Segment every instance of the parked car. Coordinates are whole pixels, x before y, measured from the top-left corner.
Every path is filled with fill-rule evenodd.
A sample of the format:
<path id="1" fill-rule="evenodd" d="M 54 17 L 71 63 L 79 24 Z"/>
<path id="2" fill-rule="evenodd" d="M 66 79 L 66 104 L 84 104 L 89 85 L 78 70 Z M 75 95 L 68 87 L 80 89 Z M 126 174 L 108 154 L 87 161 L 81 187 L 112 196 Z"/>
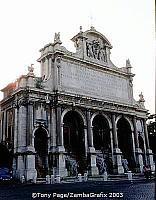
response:
<path id="1" fill-rule="evenodd" d="M 1 167 L 0 170 L 0 181 L 8 181 L 12 179 L 12 175 L 9 169 L 10 168 L 5 167 Z"/>

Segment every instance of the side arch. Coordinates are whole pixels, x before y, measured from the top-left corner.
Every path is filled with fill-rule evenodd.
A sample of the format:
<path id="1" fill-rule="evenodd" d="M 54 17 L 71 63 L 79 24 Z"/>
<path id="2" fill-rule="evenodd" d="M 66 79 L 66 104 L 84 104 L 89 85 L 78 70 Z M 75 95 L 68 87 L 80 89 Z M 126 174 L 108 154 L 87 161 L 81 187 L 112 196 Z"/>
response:
<path id="1" fill-rule="evenodd" d="M 48 171 L 48 152 L 49 146 L 48 141 L 49 143 L 48 136 L 48 132 L 46 128 L 42 126 L 36 127 L 33 133 L 34 139 L 33 143 L 35 152 L 35 167 L 37 171 L 37 176 L 40 177 L 45 177 L 47 175 Z"/>
<path id="2" fill-rule="evenodd" d="M 49 132 L 44 126 L 36 126 L 32 133 L 32 145 L 34 148 L 34 143 L 35 133 L 37 130 L 38 129 L 41 127 L 43 128 L 41 129 L 45 129 L 44 130 L 47 134 L 47 138 L 51 137 L 50 136 Z M 49 142 L 48 145 L 49 147 Z"/>
<path id="3" fill-rule="evenodd" d="M 86 127 L 86 120 L 82 112 L 77 109 L 67 109 L 63 111 L 61 118 L 63 138 L 63 142 L 66 154 L 65 158 L 66 162 L 66 167 L 69 173 L 69 175 L 73 175 L 74 176 L 78 174 L 76 173 L 80 173 L 83 174 L 87 169 L 86 147 L 86 141 L 87 143 L 86 136 L 86 131 L 85 133 Z"/>
<path id="4" fill-rule="evenodd" d="M 110 119 L 106 114 L 102 113 L 100 113 L 106 120 L 108 124 L 110 129 L 112 129 L 112 123 Z M 96 116 L 99 115 L 99 112 L 97 112 L 93 114 L 91 118 L 91 127 L 93 125 L 93 121 Z"/>
<path id="5" fill-rule="evenodd" d="M 122 117 L 129 123 L 132 133 L 134 131 L 134 127 L 132 122 L 128 117 L 123 115 L 119 115 L 116 119 L 116 126 L 118 122 Z"/>
<path id="6" fill-rule="evenodd" d="M 75 113 L 76 111 L 81 117 L 83 121 L 84 126 L 88 125 L 87 124 L 86 118 L 84 114 L 83 114 L 81 110 L 77 109 L 74 109 Z M 71 108 L 67 108 L 69 109 L 65 109 L 62 114 L 61 117 L 61 124 L 63 124 L 63 120 L 65 115 L 70 111 L 73 111 L 73 109 Z"/>
<path id="7" fill-rule="evenodd" d="M 117 117 L 116 122 L 117 131 L 118 143 L 119 149 L 121 150 L 122 154 L 122 162 L 125 172 L 127 172 L 128 168 L 132 170 L 134 169 L 136 165 L 135 160 L 135 150 L 133 134 L 134 129 L 131 120 L 127 117 L 123 115 L 121 115 Z"/>

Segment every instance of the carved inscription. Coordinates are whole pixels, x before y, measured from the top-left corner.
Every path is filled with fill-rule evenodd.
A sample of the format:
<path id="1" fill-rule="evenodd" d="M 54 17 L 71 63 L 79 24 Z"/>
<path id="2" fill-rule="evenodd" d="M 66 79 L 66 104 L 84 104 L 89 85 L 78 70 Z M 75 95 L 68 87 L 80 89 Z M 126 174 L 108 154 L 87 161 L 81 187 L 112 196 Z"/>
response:
<path id="1" fill-rule="evenodd" d="M 127 103 L 129 102 L 128 89 L 128 82 L 126 79 L 109 74 L 98 71 L 80 66 L 77 65 L 64 63 L 64 64 L 61 69 L 61 85 L 62 89 L 68 92 L 72 92 L 78 94 L 85 95 L 89 95 L 93 97 L 98 98 L 115 101 L 123 102 Z"/>

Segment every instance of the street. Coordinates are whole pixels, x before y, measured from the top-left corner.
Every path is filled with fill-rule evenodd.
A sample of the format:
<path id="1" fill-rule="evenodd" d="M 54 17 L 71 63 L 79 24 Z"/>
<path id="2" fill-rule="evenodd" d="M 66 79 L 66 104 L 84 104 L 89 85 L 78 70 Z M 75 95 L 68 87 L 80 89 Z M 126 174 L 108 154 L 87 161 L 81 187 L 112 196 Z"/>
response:
<path id="1" fill-rule="evenodd" d="M 155 184 L 154 180 L 137 180 L 132 182 L 128 181 L 109 181 L 105 182 L 100 181 L 96 181 L 77 183 L 63 183 L 50 185 L 42 184 L 32 184 L 0 185 L 0 200 L 30 200 L 34 199 L 38 200 L 40 199 L 44 200 L 51 199 L 103 199 L 123 199 L 128 200 L 126 199 L 135 200 L 155 200 Z"/>

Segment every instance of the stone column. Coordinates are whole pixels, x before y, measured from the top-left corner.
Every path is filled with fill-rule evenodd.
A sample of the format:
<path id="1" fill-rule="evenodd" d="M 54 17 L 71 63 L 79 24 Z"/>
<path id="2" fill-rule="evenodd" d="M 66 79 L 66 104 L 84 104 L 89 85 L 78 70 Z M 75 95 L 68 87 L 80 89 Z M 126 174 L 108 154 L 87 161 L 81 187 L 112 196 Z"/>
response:
<path id="1" fill-rule="evenodd" d="M 58 90 L 59 89 L 60 81 L 60 65 L 61 59 L 59 56 L 55 58 L 54 69 L 54 77 L 53 75 L 54 79 L 54 90 Z"/>
<path id="2" fill-rule="evenodd" d="M 84 138 L 85 152 L 85 156 L 87 156 L 88 145 L 87 134 L 87 126 L 84 126 Z"/>
<path id="3" fill-rule="evenodd" d="M 143 119 L 144 135 L 145 136 L 146 148 L 147 150 L 150 149 L 149 144 L 148 131 L 147 130 L 146 119 Z"/>
<path id="4" fill-rule="evenodd" d="M 27 119 L 26 117 L 27 122 L 26 124 L 27 126 L 27 130 L 26 134 L 27 132 L 26 139 L 25 158 L 25 173 L 24 171 L 25 175 L 26 181 L 31 180 L 33 180 L 37 178 L 37 172 L 35 168 L 35 150 L 32 144 L 33 134 L 33 124 L 34 126 L 33 121 L 34 123 L 33 114 L 33 104 L 31 101 L 27 106 Z"/>
<path id="5" fill-rule="evenodd" d="M 27 109 L 25 105 L 21 105 L 19 108 L 19 113 L 18 111 L 19 116 L 18 125 L 18 152 L 23 152 L 26 145 L 26 141 L 27 129 Z"/>
<path id="6" fill-rule="evenodd" d="M 115 164 L 114 169 L 114 173 L 121 174 L 125 173 L 124 172 L 124 169 L 122 165 L 121 157 L 122 153 L 120 149 L 118 148 L 118 144 L 117 131 L 115 119 L 115 115 L 113 112 L 112 117 L 112 130 L 113 134 L 114 150 L 114 158 Z"/>
<path id="7" fill-rule="evenodd" d="M 57 174 L 61 176 L 62 177 L 67 176 L 67 169 L 65 167 L 65 154 L 64 156 L 65 151 L 63 143 L 63 124 L 61 124 L 61 107 L 57 107 L 56 110 L 56 126 L 57 142 L 57 156 L 58 154 L 57 163 Z"/>
<path id="8" fill-rule="evenodd" d="M 6 114 L 6 110 L 2 113 L 4 113 L 3 116 L 2 125 L 3 123 L 2 127 L 3 125 L 2 136 L 2 141 L 5 141 L 6 137 L 6 119 L 7 115 Z"/>
<path id="9" fill-rule="evenodd" d="M 25 163 L 24 155 L 19 153 L 18 152 L 17 163 L 16 178 L 20 179 L 21 181 L 21 177 L 25 175 L 25 171 L 24 173 L 25 167 L 25 165 L 24 161 Z"/>
<path id="10" fill-rule="evenodd" d="M 113 138 L 112 129 L 110 129 L 110 135 L 111 149 L 112 158 L 113 166 L 115 164 L 114 161 L 113 147 Z"/>
<path id="11" fill-rule="evenodd" d="M 56 110 L 56 118 L 57 116 L 56 124 L 57 130 L 56 128 L 57 136 L 57 145 L 59 146 L 63 146 L 63 124 L 61 124 L 61 107 L 57 107 Z"/>
<path id="12" fill-rule="evenodd" d="M 18 178 L 17 175 L 18 177 L 17 172 L 17 163 L 18 165 L 17 161 L 17 158 L 16 153 L 18 149 L 17 150 L 18 146 L 18 122 L 19 118 L 18 114 L 18 110 L 17 105 L 14 109 L 14 150 L 13 165 L 13 176 Z"/>
<path id="13" fill-rule="evenodd" d="M 27 146 L 30 146 L 28 145 L 32 146 L 33 128 L 34 124 L 32 123 L 34 122 L 33 115 L 33 103 L 32 102 L 28 104 L 28 107 L 27 112 L 28 110 L 27 117 Z"/>
<path id="14" fill-rule="evenodd" d="M 151 170 L 154 171 L 155 171 L 155 165 L 153 161 L 153 154 L 151 148 L 150 150 L 149 141 L 148 134 L 146 122 L 146 119 L 143 119 L 144 133 L 146 145 L 147 153 L 146 151 L 147 157 L 147 165 L 150 166 Z"/>
<path id="15" fill-rule="evenodd" d="M 87 129 L 88 141 L 88 145 L 89 155 L 88 155 L 90 159 L 90 168 L 91 166 L 89 173 L 90 175 L 95 176 L 93 175 L 98 175 L 99 173 L 98 169 L 96 165 L 96 154 L 95 149 L 93 143 L 93 127 L 91 125 L 91 121 L 90 112 L 88 109 L 87 114 Z"/>
<path id="16" fill-rule="evenodd" d="M 114 148 L 118 148 L 118 144 L 117 131 L 115 119 L 115 114 L 112 114 L 112 130 L 113 136 Z"/>
<path id="17" fill-rule="evenodd" d="M 27 181 L 32 180 L 36 180 L 37 176 L 37 170 L 35 168 L 35 151 L 34 147 L 30 146 L 27 146 L 26 150 L 26 154 L 25 156 L 26 158 L 25 163 L 26 161 L 25 165 L 26 167 L 24 172 L 26 180 Z"/>
<path id="18" fill-rule="evenodd" d="M 91 119 L 90 115 L 90 111 L 88 109 L 87 114 L 87 126 L 88 140 L 88 145 L 89 147 L 93 147 L 93 133 L 91 124 L 91 120 L 90 117 Z"/>
<path id="19" fill-rule="evenodd" d="M 44 58 L 47 60 L 45 60 L 46 64 L 45 62 L 46 66 L 46 79 L 48 79 L 49 73 L 49 59 L 48 58 Z"/>
<path id="20" fill-rule="evenodd" d="M 49 61 L 49 77 L 51 75 L 52 71 L 52 58 L 50 56 Z"/>
<path id="21" fill-rule="evenodd" d="M 57 144 L 56 137 L 57 139 L 56 132 L 56 115 L 55 110 L 53 107 L 50 112 L 51 112 L 50 123 L 49 122 L 50 126 L 50 146 L 52 147 L 56 147 L 56 142 Z"/>
<path id="22" fill-rule="evenodd" d="M 18 115 L 18 133 L 17 137 L 18 141 L 17 150 L 17 169 L 16 173 L 19 179 L 20 178 L 25 174 L 24 169 L 25 171 L 25 162 L 26 162 L 25 158 L 26 148 L 25 150 L 26 146 L 26 135 L 27 129 L 26 131 L 27 125 L 26 126 L 27 121 L 26 123 L 27 115 L 27 109 L 25 105 L 23 104 L 21 104 L 19 108 Z"/>
<path id="23" fill-rule="evenodd" d="M 50 108 L 50 118 L 49 129 L 50 139 L 49 144 L 50 142 L 49 146 L 50 144 L 49 153 L 49 167 L 52 174 L 55 174 L 56 170 L 55 172 L 56 166 L 55 167 L 56 151 L 57 142 L 56 133 L 56 115 L 55 108 L 51 107 Z"/>
<path id="24" fill-rule="evenodd" d="M 140 150 L 139 145 L 138 134 L 136 126 L 136 118 L 134 115 L 133 119 L 134 133 L 133 131 L 134 136 L 135 146 L 136 162 L 136 171 L 138 172 L 142 172 L 143 170 L 143 158 L 142 153 L 143 153 L 141 149 Z"/>

